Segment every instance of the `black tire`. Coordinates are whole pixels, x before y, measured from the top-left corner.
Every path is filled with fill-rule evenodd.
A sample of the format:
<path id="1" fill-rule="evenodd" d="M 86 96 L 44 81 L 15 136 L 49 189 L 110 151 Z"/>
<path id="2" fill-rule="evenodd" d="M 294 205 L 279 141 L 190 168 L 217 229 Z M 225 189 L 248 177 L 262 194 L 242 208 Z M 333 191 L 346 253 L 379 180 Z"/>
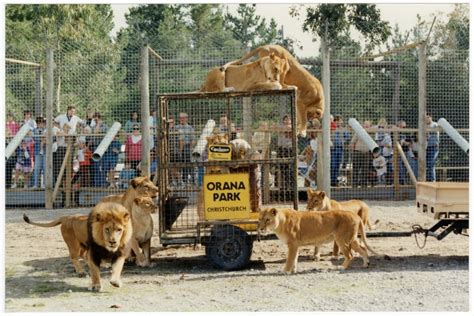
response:
<path id="1" fill-rule="evenodd" d="M 209 261 L 217 268 L 228 271 L 233 270 L 238 270 L 244 268 L 248 263 L 252 253 L 253 243 L 251 237 L 243 230 L 238 227 L 230 225 L 218 225 L 213 227 L 209 240 L 206 245 L 206 255 Z"/>

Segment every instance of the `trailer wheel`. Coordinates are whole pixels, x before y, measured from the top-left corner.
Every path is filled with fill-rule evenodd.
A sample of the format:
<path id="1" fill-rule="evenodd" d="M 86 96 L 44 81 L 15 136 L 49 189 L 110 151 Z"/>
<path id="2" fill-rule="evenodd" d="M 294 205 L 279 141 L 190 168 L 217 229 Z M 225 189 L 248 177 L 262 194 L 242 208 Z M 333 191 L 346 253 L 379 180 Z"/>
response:
<path id="1" fill-rule="evenodd" d="M 209 261 L 216 267 L 225 270 L 237 270 L 243 268 L 248 264 L 252 251 L 253 243 L 251 237 L 243 230 L 238 227 L 230 225 L 218 225 L 213 227 L 209 240 L 206 245 L 206 255 Z"/>

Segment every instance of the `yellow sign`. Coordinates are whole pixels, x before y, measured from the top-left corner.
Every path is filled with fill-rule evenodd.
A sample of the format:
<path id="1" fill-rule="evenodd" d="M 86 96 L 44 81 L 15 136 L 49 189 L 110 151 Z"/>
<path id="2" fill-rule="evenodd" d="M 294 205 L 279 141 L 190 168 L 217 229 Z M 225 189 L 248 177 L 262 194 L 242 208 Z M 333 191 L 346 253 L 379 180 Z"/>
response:
<path id="1" fill-rule="evenodd" d="M 249 174 L 245 173 L 237 173 L 233 174 L 208 174 L 204 175 L 204 181 L 203 185 L 204 195 L 204 201 L 205 217 L 207 220 L 220 219 L 248 219 L 250 214 L 250 201 L 249 178 Z"/>
<path id="2" fill-rule="evenodd" d="M 232 147 L 233 146 L 225 144 L 222 144 L 218 145 L 210 145 L 208 148 L 208 161 L 231 161 Z"/>

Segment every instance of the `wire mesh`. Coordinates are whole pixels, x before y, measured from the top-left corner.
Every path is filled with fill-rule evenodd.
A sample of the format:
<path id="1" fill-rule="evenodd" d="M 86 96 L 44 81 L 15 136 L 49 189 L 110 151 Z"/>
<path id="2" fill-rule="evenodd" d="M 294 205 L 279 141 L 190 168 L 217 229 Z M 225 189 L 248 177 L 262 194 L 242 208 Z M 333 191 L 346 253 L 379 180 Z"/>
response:
<path id="1" fill-rule="evenodd" d="M 227 47 L 216 50 L 157 50 L 158 56 L 149 54 L 149 81 L 151 138 L 139 140 L 141 116 L 140 75 L 140 47 L 127 47 L 123 49 L 98 49 L 90 52 L 79 44 L 64 43 L 62 47 L 54 53 L 56 66 L 54 73 L 54 118 L 65 115 L 69 106 L 76 106 L 76 115 L 81 121 L 74 132 L 69 158 L 64 165 L 61 180 L 57 182 L 67 149 L 59 136 L 53 139 L 54 143 L 62 142 L 58 153 L 53 154 L 54 206 L 91 206 L 105 195 L 122 192 L 131 177 L 140 173 L 141 154 L 137 142 L 149 142 L 151 150 L 150 172 L 156 174 L 158 163 L 156 158 L 157 118 L 154 106 L 157 94 L 193 92 L 199 89 L 210 69 L 241 57 L 244 53 L 241 48 Z M 331 168 L 332 196 L 338 199 L 360 198 L 369 199 L 414 199 L 413 183 L 397 150 L 397 140 L 416 176 L 417 170 L 418 90 L 418 60 L 416 49 L 408 51 L 388 56 L 379 61 L 362 61 L 358 56 L 335 50 L 331 56 L 331 113 L 334 118 L 331 135 Z M 438 50 L 436 56 L 429 56 L 427 70 L 427 109 L 435 122 L 443 116 L 468 140 L 469 116 L 468 51 Z M 33 55 L 14 52 L 7 57 L 34 63 L 41 66 L 6 62 L 6 113 L 13 113 L 13 120 L 22 125 L 23 110 L 31 109 L 33 120 L 45 113 L 46 68 L 44 50 L 35 49 Z M 27 205 L 41 207 L 45 205 L 44 168 L 40 168 L 35 178 L 35 157 L 40 162 L 41 132 L 32 138 L 35 145 L 29 149 L 31 169 L 25 190 L 24 172 L 20 170 L 16 179 L 16 156 L 7 160 L 7 206 Z M 438 158 L 429 167 L 435 172 L 437 181 L 468 181 L 468 156 L 440 129 Z M 298 176 L 296 181 L 300 192 L 307 187 L 317 187 L 317 156 L 315 150 L 321 130 L 317 122 L 310 121 L 308 137 L 297 139 Z M 363 147 L 347 124 L 351 116 L 367 127 L 370 135 L 381 147 L 385 162 L 385 177 L 378 176 L 373 157 Z M 90 157 L 114 122 L 120 122 L 122 127 L 108 153 L 99 161 L 93 161 Z M 259 108 L 276 123 L 288 110 L 265 102 Z M 303 59 L 302 64 L 319 79 L 322 65 L 317 59 Z M 222 112 L 217 105 L 210 113 L 216 119 Z M 241 124 L 241 118 L 237 115 L 234 123 Z M 179 110 L 189 111 L 184 103 Z M 59 124 L 54 133 L 65 126 Z M 96 125 L 97 119 L 103 123 Z M 383 131 L 377 128 L 384 125 Z"/>
<path id="2" fill-rule="evenodd" d="M 233 208 L 245 201 L 240 195 L 245 188 L 240 187 L 241 179 L 248 176 L 248 184 L 249 204 L 246 209 L 247 215 L 243 218 L 231 211 L 223 219 L 251 219 L 250 211 L 256 213 L 260 208 L 273 204 L 291 204 L 296 207 L 296 159 L 293 151 L 296 146 L 296 137 L 293 138 L 295 117 L 292 105 L 294 102 L 293 91 L 270 91 L 253 93 L 240 92 L 200 94 L 173 94 L 160 96 L 157 101 L 159 117 L 163 117 L 164 121 L 159 124 L 162 135 L 158 141 L 159 179 L 161 198 L 160 217 L 163 231 L 167 234 L 189 230 L 194 237 L 197 222 L 215 219 L 223 209 Z M 212 147 L 229 144 L 232 148 L 231 160 L 221 161 L 212 160 Z M 230 202 L 229 206 L 219 206 L 223 202 Z M 234 185 L 233 189 L 223 189 Z M 235 208 L 236 213 L 243 210 Z"/>

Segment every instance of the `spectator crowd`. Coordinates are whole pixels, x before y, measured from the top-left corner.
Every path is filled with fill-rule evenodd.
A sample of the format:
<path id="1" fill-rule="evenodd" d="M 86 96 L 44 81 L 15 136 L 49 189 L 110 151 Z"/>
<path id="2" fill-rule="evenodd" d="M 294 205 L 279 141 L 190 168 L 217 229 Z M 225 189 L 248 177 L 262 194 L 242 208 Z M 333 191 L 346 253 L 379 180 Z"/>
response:
<path id="1" fill-rule="evenodd" d="M 65 112 L 54 118 L 52 131 L 53 171 L 53 183 L 56 183 L 63 165 L 68 165 L 65 161 L 68 144 L 73 144 L 71 163 L 73 171 L 72 184 L 74 189 L 92 187 L 126 188 L 130 179 L 138 175 L 141 169 L 141 149 L 143 143 L 139 113 L 135 111 L 130 113 L 130 117 L 99 160 L 92 159 L 92 153 L 96 150 L 109 128 L 99 112 L 91 110 L 86 112 L 86 118 L 82 119 L 77 116 L 75 106 L 69 106 Z M 386 119 L 382 117 L 374 127 L 368 119 L 362 123 L 363 128 L 377 130 L 370 133 L 380 148 L 379 155 L 373 155 L 367 146 L 355 133 L 352 137 L 344 125 L 343 117 L 336 115 L 331 118 L 331 154 L 330 177 L 332 186 L 341 185 L 342 173 L 348 164 L 352 165 L 352 185 L 363 187 L 369 185 L 393 183 L 393 149 L 396 140 L 400 143 L 413 172 L 417 174 L 418 145 L 416 133 L 403 132 L 407 122 L 401 120 L 396 123 L 398 139 L 393 139 L 394 135 Z M 33 120 L 31 111 L 25 109 L 22 120 L 18 122 L 11 113 L 7 113 L 6 128 L 6 136 L 7 144 L 23 125 L 29 125 L 30 131 L 6 163 L 6 187 L 45 188 L 46 154 L 46 119 L 40 116 Z M 168 118 L 169 152 L 170 162 L 190 162 L 193 149 L 197 141 L 195 129 L 189 123 L 188 113 L 180 112 L 177 125 L 173 117 Z M 439 150 L 439 132 L 429 131 L 427 139 L 427 181 L 436 181 L 435 167 Z M 170 169 L 172 185 L 192 185 L 202 181 L 202 173 L 189 166 Z M 309 132 L 305 139 L 299 139 L 300 149 L 308 153 L 308 168 L 316 168 L 318 139 L 315 132 Z M 292 156 L 292 133 L 288 131 L 280 133 L 275 140 L 276 155 L 283 158 Z M 149 117 L 151 158 L 150 172 L 155 175 L 159 161 L 155 151 L 156 135 L 156 112 Z M 265 131 L 268 127 L 268 122 L 262 122 L 260 126 L 253 135 L 256 148 L 260 153 L 265 144 L 271 141 Z M 230 128 L 231 139 L 236 137 L 235 125 L 228 124 L 228 117 L 224 114 L 220 116 L 218 129 L 220 133 L 228 133 Z M 291 187 L 290 181 L 292 169 L 287 166 L 288 170 L 280 170 L 285 176 L 277 179 L 278 185 Z M 401 159 L 398 163 L 400 184 L 408 184 L 407 170 Z M 281 130 L 291 130 L 291 121 L 289 116 L 284 116 L 280 124 Z M 118 160 L 124 147 L 124 167 L 120 172 L 116 172 Z M 431 114 L 426 114 L 426 126 L 432 128 L 438 126 L 432 119 Z M 319 128 L 318 124 L 310 120 L 308 128 Z"/>

